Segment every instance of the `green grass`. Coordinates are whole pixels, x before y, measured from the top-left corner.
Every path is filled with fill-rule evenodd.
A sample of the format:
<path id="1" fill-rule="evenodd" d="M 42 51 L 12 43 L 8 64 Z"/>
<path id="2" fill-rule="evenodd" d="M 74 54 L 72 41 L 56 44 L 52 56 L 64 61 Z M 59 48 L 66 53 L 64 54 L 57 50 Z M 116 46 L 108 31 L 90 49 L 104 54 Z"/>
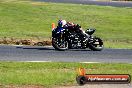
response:
<path id="1" fill-rule="evenodd" d="M 23 62 L 0 62 L 0 84 L 4 86 L 5 85 L 20 85 L 18 86 L 27 85 L 39 85 L 47 87 L 59 86 L 68 85 L 77 85 L 75 78 L 76 78 L 77 72 L 77 68 L 82 67 L 83 67 L 86 69 L 86 73 L 91 74 L 130 74 L 132 77 L 132 64 L 114 63 L 105 63 L 107 64 L 101 63 L 86 64 L 82 63 L 72 63 L 54 62 L 39 63 Z"/>
<path id="2" fill-rule="evenodd" d="M 42 39 L 51 37 L 51 25 L 53 22 L 57 24 L 57 20 L 61 18 L 66 20 L 80 24 L 84 29 L 91 28 L 96 28 L 97 30 L 95 34 L 96 35 L 100 37 L 104 40 L 108 40 L 110 43 L 105 43 L 107 47 L 111 47 L 111 44 L 110 40 L 114 41 L 118 40 L 118 42 L 112 42 L 112 43 L 116 45 L 112 47 L 113 48 L 121 48 L 117 45 L 120 44 L 126 48 L 131 48 L 132 48 L 131 41 L 132 41 L 132 20 L 131 22 L 132 16 L 132 8 L 122 8 L 107 6 L 84 5 L 78 4 L 64 4 L 39 2 L 35 2 L 27 0 L 0 0 L 0 38 L 7 37 L 12 38 L 28 38 L 26 39 L 33 38 Z M 126 45 L 122 44 L 122 42 L 126 43 Z M 127 47 L 127 45 L 130 45 L 130 47 Z M 126 41 L 130 41 L 130 42 L 126 42 Z"/>
<path id="3" fill-rule="evenodd" d="M 108 41 L 104 41 L 104 43 L 105 47 L 110 48 L 114 48 L 127 49 L 132 49 L 132 40 L 131 42 L 129 41 L 123 40 L 125 41 L 117 41 L 119 40 L 115 41 L 110 41 L 112 40 Z"/>

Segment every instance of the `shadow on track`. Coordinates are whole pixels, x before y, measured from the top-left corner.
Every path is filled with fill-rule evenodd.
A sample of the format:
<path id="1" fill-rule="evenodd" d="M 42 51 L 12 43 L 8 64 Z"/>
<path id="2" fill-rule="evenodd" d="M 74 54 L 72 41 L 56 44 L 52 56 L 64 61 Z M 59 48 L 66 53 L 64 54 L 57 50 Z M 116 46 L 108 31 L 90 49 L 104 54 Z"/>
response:
<path id="1" fill-rule="evenodd" d="M 57 50 L 56 50 L 52 47 L 24 47 L 20 46 L 22 47 L 15 47 L 21 49 L 34 50 L 34 49 L 37 50 L 50 50 L 59 51 Z M 68 50 L 64 50 L 67 51 L 92 51 L 89 49 L 70 49 Z M 63 51 L 62 50 L 62 52 L 63 52 Z"/>
<path id="2" fill-rule="evenodd" d="M 32 49 L 41 50 L 55 50 L 53 48 L 43 47 L 15 47 L 18 48 L 25 49 L 27 49 L 31 50 L 29 49 L 34 50 Z"/>
<path id="3" fill-rule="evenodd" d="M 92 51 L 89 49 L 70 49 L 67 51 Z"/>

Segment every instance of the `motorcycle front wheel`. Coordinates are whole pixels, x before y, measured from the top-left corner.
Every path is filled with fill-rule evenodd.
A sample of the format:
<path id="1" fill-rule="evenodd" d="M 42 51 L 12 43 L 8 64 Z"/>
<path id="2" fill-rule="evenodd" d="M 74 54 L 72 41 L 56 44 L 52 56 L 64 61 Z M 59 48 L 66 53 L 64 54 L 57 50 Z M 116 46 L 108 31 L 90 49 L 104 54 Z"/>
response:
<path id="1" fill-rule="evenodd" d="M 63 51 L 68 49 L 68 42 L 64 40 L 61 40 L 57 38 L 52 38 L 52 45 L 56 50 Z"/>
<path id="2" fill-rule="evenodd" d="M 89 44 L 89 48 L 94 51 L 99 51 L 103 50 L 104 47 L 102 39 L 98 38 L 100 37 L 95 37 L 91 40 L 93 41 Z"/>

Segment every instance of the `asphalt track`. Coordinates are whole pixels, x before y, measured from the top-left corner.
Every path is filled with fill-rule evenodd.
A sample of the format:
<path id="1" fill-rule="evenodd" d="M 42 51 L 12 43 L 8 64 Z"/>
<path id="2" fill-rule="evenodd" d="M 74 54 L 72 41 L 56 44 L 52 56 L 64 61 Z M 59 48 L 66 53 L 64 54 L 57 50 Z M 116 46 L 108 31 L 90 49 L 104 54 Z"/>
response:
<path id="1" fill-rule="evenodd" d="M 45 1 L 43 2 L 49 2 L 62 3 L 68 3 L 81 4 L 94 5 L 108 6 L 121 7 L 132 7 L 132 2 L 127 2 L 123 1 L 125 2 L 121 1 L 117 1 L 119 2 L 114 1 L 110 2 L 112 1 L 103 1 L 89 0 L 33 0 L 36 1 L 43 1 L 41 2 Z"/>
<path id="2" fill-rule="evenodd" d="M 36 46 L 14 46 L 0 45 L 0 60 L 3 61 L 46 61 L 63 62 L 105 62 L 112 63 L 110 62 L 121 63 L 132 63 L 132 49 L 105 49 L 102 51 L 92 51 L 88 49 L 75 49 L 64 51 L 57 51 L 51 46 L 40 46 L 42 47 Z"/>

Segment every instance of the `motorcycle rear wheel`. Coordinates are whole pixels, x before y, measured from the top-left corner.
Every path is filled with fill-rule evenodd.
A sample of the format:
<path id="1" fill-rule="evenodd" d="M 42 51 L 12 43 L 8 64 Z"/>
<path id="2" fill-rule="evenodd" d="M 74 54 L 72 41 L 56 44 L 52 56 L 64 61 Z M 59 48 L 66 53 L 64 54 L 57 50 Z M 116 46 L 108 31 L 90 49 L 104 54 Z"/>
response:
<path id="1" fill-rule="evenodd" d="M 101 39 L 98 37 L 94 37 L 93 40 L 93 42 L 89 44 L 89 48 L 94 51 L 99 51 L 103 50 L 104 47 L 102 39 Z"/>

